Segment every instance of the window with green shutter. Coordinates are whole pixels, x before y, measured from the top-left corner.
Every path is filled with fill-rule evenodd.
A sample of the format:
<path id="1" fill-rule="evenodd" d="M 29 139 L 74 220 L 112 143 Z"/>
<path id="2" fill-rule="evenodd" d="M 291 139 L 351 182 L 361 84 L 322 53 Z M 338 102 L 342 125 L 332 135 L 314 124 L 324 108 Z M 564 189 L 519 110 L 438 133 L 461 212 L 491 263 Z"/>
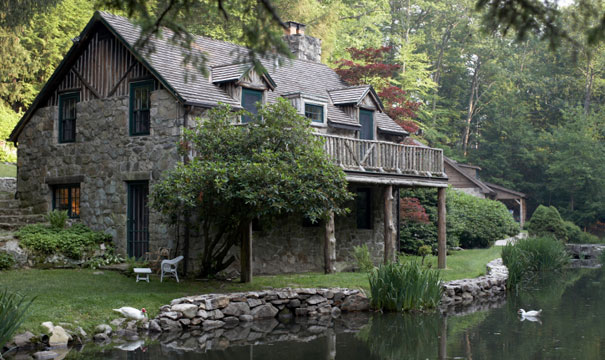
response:
<path id="1" fill-rule="evenodd" d="M 66 143 L 75 142 L 76 132 L 76 123 L 77 113 L 76 106 L 80 98 L 79 92 L 75 92 L 71 93 L 66 93 L 59 95 L 59 135 L 58 139 L 59 143 Z"/>
<path id="2" fill-rule="evenodd" d="M 130 120 L 129 131 L 131 136 L 144 135 L 150 135 L 150 99 L 151 93 L 154 89 L 154 80 L 148 80 L 146 81 L 134 82 L 130 84 Z"/>

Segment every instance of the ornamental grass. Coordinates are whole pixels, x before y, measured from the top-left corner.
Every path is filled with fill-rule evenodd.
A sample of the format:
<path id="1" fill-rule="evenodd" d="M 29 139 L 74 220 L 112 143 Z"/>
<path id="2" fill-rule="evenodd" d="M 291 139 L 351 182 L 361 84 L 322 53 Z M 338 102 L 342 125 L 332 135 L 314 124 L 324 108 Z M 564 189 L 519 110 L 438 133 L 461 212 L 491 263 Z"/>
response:
<path id="1" fill-rule="evenodd" d="M 412 261 L 401 264 L 399 263 L 390 263 L 379 267 L 369 274 L 371 305 L 373 308 L 385 311 L 421 311 L 435 308 L 441 299 L 442 291 L 439 272 L 435 270 L 422 267 L 417 261 Z"/>

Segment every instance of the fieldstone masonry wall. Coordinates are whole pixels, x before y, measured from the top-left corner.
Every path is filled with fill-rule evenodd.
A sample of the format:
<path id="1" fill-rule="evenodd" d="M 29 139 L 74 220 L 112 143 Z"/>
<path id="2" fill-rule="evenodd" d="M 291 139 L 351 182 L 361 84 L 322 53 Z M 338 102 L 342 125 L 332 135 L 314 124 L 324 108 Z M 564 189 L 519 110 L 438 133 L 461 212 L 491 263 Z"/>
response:
<path id="1" fill-rule="evenodd" d="M 366 296 L 358 290 L 353 290 L 336 288 L 332 289 L 295 289 L 287 288 L 255 292 L 224 294 L 210 294 L 180 298 L 172 301 L 170 305 L 161 306 L 159 315 L 149 323 L 149 331 L 164 332 L 191 330 L 211 331 L 220 328 L 233 328 L 242 323 L 247 323 L 252 321 L 303 316 L 311 318 L 325 316 L 338 318 L 342 311 L 347 312 L 365 311 L 369 310 L 369 302 Z"/>
<path id="2" fill-rule="evenodd" d="M 48 181 L 57 183 L 64 179 L 67 183 L 76 181 L 80 183 L 80 220 L 93 229 L 107 232 L 113 235 L 118 251 L 126 253 L 127 193 L 127 181 L 140 180 L 149 180 L 150 185 L 159 178 L 162 172 L 173 167 L 179 159 L 176 148 L 177 141 L 180 137 L 183 111 L 172 96 L 166 90 L 157 90 L 151 94 L 151 130 L 149 136 L 129 136 L 129 98 L 125 96 L 81 102 L 77 104 L 76 142 L 58 144 L 58 107 L 48 107 L 38 109 L 19 137 L 18 156 L 19 172 L 17 182 L 18 195 L 23 207 L 32 206 L 36 213 L 45 213 L 51 209 L 52 193 Z M 174 236 L 168 227 L 164 225 L 157 214 L 150 211 L 150 247 L 169 246 Z"/>
<path id="3" fill-rule="evenodd" d="M 15 193 L 16 189 L 16 178 L 8 177 L 4 177 L 0 178 L 0 192 L 2 192 Z"/>
<path id="4" fill-rule="evenodd" d="M 497 300 L 506 294 L 506 282 L 508 278 L 508 269 L 503 264 L 501 258 L 489 262 L 486 266 L 487 268 L 487 274 L 479 277 L 470 279 L 456 280 L 444 283 L 443 287 L 444 291 L 441 302 L 441 306 L 446 308 L 452 306 L 465 305 L 478 302 L 489 301 L 499 301 Z"/>

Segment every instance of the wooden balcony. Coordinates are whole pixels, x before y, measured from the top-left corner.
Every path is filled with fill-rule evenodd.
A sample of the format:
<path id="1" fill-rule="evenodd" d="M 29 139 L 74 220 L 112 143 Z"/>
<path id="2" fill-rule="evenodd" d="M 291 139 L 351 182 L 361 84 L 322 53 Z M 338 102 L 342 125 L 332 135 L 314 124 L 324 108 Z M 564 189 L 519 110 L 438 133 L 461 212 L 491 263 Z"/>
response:
<path id="1" fill-rule="evenodd" d="M 437 180 L 445 179 L 443 149 L 404 145 L 382 141 L 363 140 L 352 138 L 321 134 L 315 134 L 325 140 L 324 149 L 337 165 L 341 166 L 345 171 L 374 173 L 398 176 L 396 175 L 430 178 Z"/>

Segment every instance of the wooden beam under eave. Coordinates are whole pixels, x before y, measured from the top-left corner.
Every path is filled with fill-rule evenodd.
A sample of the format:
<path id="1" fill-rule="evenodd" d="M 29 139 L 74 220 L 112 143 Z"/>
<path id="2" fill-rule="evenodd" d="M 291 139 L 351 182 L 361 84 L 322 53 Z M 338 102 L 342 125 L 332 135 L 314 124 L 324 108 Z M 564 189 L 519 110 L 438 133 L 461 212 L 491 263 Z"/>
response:
<path id="1" fill-rule="evenodd" d="M 446 252 L 447 254 L 446 239 L 446 188 L 439 188 L 438 191 L 438 269 L 446 269 Z"/>

